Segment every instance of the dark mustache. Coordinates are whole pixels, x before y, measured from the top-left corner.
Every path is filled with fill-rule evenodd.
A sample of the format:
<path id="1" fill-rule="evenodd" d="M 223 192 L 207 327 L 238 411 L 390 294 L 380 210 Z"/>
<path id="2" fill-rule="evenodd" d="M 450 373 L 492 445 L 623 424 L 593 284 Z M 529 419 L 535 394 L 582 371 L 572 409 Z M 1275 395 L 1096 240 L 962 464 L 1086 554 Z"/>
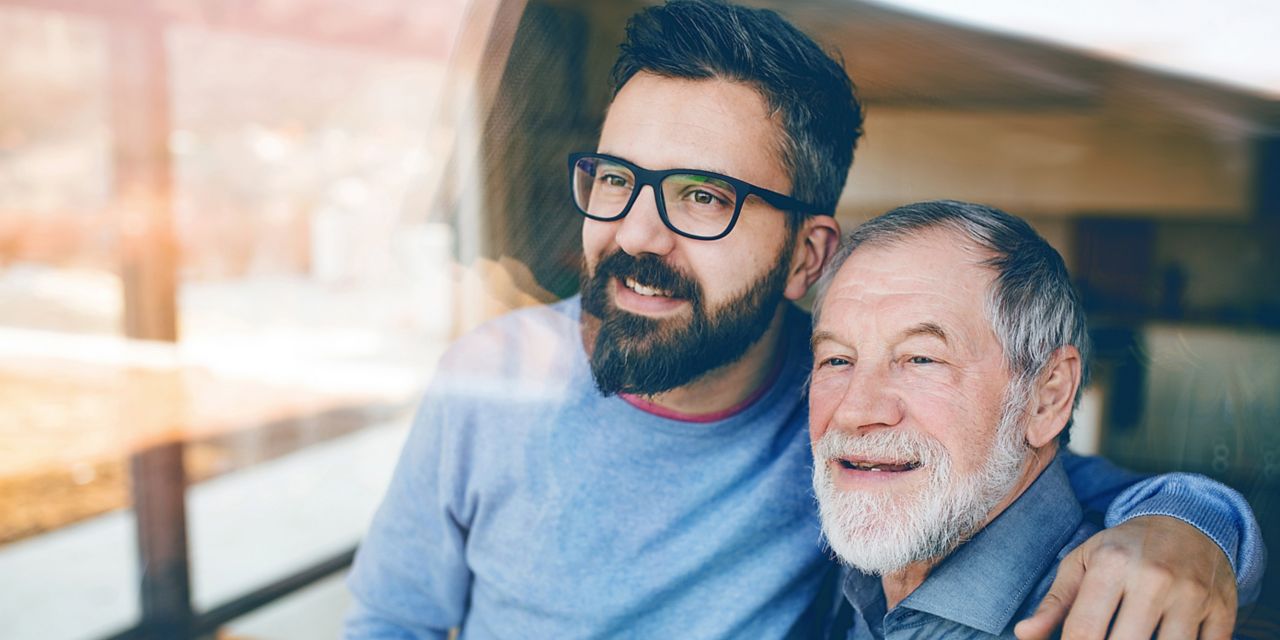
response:
<path id="1" fill-rule="evenodd" d="M 617 278 L 621 281 L 630 278 L 643 285 L 670 292 L 675 297 L 693 300 L 698 298 L 700 294 L 699 287 L 695 281 L 664 262 L 657 256 L 647 254 L 637 257 L 620 250 L 604 258 L 597 266 L 595 278 L 600 279 L 611 277 Z"/>

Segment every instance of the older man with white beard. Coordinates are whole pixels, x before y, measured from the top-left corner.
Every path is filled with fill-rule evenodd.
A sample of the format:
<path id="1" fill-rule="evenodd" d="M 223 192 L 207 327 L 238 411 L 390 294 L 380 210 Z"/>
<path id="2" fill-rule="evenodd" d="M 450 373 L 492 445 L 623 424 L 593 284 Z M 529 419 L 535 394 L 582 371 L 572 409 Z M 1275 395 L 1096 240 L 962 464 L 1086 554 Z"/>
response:
<path id="1" fill-rule="evenodd" d="M 845 601 L 831 632 L 834 638 L 968 638 L 1013 637 L 1015 623 L 1032 613 L 1048 591 L 1062 558 L 1097 529 L 1086 521 L 1056 453 L 1064 442 L 1086 373 L 1087 337 L 1083 312 L 1060 255 L 1021 220 L 990 207 L 941 200 L 898 208 L 857 228 L 836 255 L 821 282 L 814 317 L 814 359 L 810 395 L 815 487 L 825 538 L 850 569 L 841 586 Z M 1230 633 L 1231 621 L 1210 617 L 1201 629 L 1160 628 L 1159 638 L 1221 637 Z M 1122 602 L 1112 630 L 1120 636 L 1142 623 L 1143 607 Z"/>

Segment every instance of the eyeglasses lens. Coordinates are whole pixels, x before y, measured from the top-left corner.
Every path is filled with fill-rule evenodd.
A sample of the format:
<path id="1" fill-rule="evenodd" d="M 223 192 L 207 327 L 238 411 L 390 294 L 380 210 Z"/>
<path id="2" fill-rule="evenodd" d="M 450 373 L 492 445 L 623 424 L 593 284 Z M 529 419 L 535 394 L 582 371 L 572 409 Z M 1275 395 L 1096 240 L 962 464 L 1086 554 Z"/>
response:
<path id="1" fill-rule="evenodd" d="M 662 199 L 669 225 L 684 233 L 701 237 L 712 237 L 721 234 L 731 224 L 738 197 L 735 188 L 726 181 L 701 173 L 681 173 L 665 176 L 661 183 Z M 584 157 L 575 162 L 573 173 L 573 194 L 576 206 L 588 217 L 603 220 L 614 220 L 623 214 L 637 186 L 634 172 L 622 164 L 599 157 Z"/>

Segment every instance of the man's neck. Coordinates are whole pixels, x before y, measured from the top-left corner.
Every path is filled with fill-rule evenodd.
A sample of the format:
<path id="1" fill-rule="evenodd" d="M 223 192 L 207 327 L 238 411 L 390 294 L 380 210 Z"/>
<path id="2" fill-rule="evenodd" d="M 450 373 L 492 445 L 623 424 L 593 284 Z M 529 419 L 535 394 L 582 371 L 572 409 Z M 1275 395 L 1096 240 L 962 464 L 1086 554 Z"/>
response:
<path id="1" fill-rule="evenodd" d="M 740 405 L 765 384 L 784 352 L 783 326 L 788 304 L 783 302 L 778 308 L 765 333 L 737 361 L 710 372 L 692 383 L 646 398 L 654 404 L 679 414 L 694 415 L 721 412 Z"/>
<path id="2" fill-rule="evenodd" d="M 914 563 L 899 571 L 891 574 L 885 574 L 882 578 L 882 587 L 884 592 L 886 604 L 886 611 L 892 610 L 904 599 L 924 582 L 933 568 L 942 558 Z"/>

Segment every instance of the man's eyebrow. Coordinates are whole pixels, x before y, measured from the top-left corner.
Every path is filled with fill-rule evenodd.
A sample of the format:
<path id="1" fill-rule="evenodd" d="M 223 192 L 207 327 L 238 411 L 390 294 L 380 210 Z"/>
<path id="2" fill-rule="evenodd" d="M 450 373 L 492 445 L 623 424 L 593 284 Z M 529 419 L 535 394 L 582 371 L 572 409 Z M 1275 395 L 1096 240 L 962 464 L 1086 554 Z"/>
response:
<path id="1" fill-rule="evenodd" d="M 723 167 L 717 165 L 691 166 L 685 165 L 674 166 L 661 169 L 653 169 L 650 167 L 643 168 L 655 170 L 686 170 L 696 172 L 700 172 L 713 173 L 721 175 L 733 176 L 734 174 Z M 602 149 L 595 152 L 598 153 L 608 155 L 636 164 L 631 158 Z"/>
<path id="2" fill-rule="evenodd" d="M 822 330 L 821 331 L 817 331 L 812 334 L 810 342 L 811 352 L 820 342 L 827 341 L 837 341 L 833 332 Z"/>
<path id="3" fill-rule="evenodd" d="M 901 337 L 904 340 L 908 338 L 920 335 L 932 336 L 940 340 L 944 343 L 948 343 L 948 339 L 946 331 L 939 325 L 933 322 L 923 322 L 909 328 L 902 332 Z"/>

